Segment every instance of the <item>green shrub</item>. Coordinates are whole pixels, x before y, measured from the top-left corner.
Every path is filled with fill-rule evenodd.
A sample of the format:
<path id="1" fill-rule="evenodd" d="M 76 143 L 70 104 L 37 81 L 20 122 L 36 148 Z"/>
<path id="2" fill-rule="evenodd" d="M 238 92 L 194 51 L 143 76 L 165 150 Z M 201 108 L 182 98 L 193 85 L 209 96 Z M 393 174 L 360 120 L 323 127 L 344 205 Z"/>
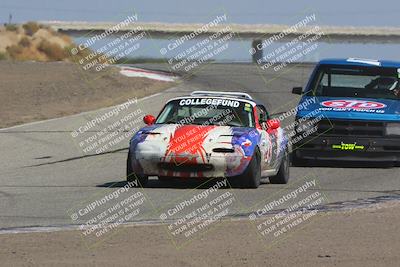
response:
<path id="1" fill-rule="evenodd" d="M 7 24 L 5 27 L 7 31 L 17 31 L 18 27 L 16 24 Z"/>
<path id="2" fill-rule="evenodd" d="M 31 36 L 35 33 L 40 29 L 40 25 L 38 23 L 34 22 L 28 22 L 25 24 L 23 24 L 23 28 L 24 28 L 27 35 Z"/>
<path id="3" fill-rule="evenodd" d="M 0 60 L 4 60 L 7 59 L 7 54 L 2 52 L 0 52 Z"/>

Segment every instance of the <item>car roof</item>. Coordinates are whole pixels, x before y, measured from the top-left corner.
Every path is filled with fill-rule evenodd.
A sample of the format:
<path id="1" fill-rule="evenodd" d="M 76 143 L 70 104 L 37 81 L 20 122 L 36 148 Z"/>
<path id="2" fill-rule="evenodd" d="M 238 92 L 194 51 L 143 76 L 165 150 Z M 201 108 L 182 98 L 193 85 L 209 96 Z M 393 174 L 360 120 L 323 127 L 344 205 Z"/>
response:
<path id="1" fill-rule="evenodd" d="M 399 68 L 400 68 L 400 63 L 399 61 L 379 60 L 370 59 L 350 58 L 335 58 L 331 59 L 324 59 L 319 62 L 319 65 L 340 65 L 357 66 L 378 67 Z"/>

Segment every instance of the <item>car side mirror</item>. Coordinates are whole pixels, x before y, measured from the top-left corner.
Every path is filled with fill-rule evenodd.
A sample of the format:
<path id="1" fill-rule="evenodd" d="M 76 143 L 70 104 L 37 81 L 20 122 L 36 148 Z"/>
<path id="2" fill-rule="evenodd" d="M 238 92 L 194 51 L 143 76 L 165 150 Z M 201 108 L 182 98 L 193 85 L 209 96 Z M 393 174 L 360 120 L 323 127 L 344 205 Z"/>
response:
<path id="1" fill-rule="evenodd" d="M 292 93 L 294 94 L 301 95 L 303 90 L 303 88 L 301 87 L 295 87 L 292 89 Z"/>
<path id="2" fill-rule="evenodd" d="M 268 128 L 269 129 L 276 129 L 280 127 L 280 121 L 276 119 L 269 119 L 271 120 L 267 120 L 267 123 L 266 121 Z"/>
<path id="3" fill-rule="evenodd" d="M 145 124 L 150 125 L 154 124 L 156 120 L 156 118 L 152 115 L 147 115 L 145 116 L 144 116 L 143 120 Z"/>

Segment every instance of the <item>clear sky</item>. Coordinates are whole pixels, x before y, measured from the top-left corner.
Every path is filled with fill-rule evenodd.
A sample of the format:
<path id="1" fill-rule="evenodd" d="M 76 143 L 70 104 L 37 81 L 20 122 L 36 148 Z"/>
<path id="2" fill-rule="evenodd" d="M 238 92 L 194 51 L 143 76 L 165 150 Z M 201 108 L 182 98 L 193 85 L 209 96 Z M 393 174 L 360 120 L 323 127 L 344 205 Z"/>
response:
<path id="1" fill-rule="evenodd" d="M 0 23 L 7 22 L 10 12 L 14 22 L 21 22 L 31 20 L 117 21 L 131 10 L 135 10 L 138 14 L 141 21 L 175 22 L 179 23 L 192 22 L 206 22 L 215 14 L 227 13 L 230 22 L 235 23 L 261 24 L 266 23 L 289 24 L 305 13 L 316 12 L 318 19 L 318 23 L 327 25 L 380 26 L 400 26 L 399 20 L 400 6 L 398 0 L 382 0 L 378 1 L 364 0 L 336 0 L 332 1 L 322 0 L 252 0 L 248 1 L 240 0 L 142 0 L 138 1 L 118 0 L 70 0 L 66 1 L 58 0 L 0 0 Z"/>

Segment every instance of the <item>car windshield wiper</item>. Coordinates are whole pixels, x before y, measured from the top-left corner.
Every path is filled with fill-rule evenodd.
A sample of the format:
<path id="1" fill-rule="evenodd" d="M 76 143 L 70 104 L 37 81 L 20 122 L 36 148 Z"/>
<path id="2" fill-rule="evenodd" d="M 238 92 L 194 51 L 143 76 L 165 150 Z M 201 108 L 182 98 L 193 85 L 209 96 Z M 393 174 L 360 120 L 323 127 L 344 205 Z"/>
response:
<path id="1" fill-rule="evenodd" d="M 194 121 L 186 124 L 200 125 L 204 125 L 204 122 L 196 122 Z"/>
<path id="2" fill-rule="evenodd" d="M 239 127 L 246 127 L 246 126 L 238 124 L 226 123 L 223 125 L 221 126 Z"/>

